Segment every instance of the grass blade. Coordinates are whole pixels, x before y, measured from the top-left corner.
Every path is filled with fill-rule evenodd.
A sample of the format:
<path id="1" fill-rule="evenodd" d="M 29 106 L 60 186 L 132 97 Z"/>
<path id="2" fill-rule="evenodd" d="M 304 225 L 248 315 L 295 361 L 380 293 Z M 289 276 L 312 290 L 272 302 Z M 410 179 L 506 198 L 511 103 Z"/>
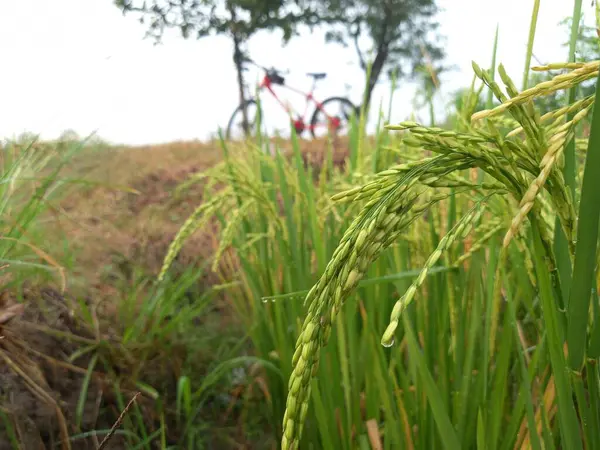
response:
<path id="1" fill-rule="evenodd" d="M 528 85 L 529 73 L 532 55 L 533 47 L 538 16 L 540 4 L 540 0 L 534 0 L 534 4 L 532 13 L 527 46 L 527 52 L 525 60 L 525 66 L 523 76 L 522 88 L 523 90 L 527 89 Z"/>
<path id="2" fill-rule="evenodd" d="M 555 226 L 555 240 L 554 244 L 557 260 L 558 271 L 561 279 L 562 294 L 565 302 L 568 306 L 569 295 L 572 279 L 572 269 L 567 240 L 562 229 L 559 225 L 559 219 L 556 217 Z M 564 150 L 564 158 L 565 162 L 563 172 L 566 184 L 570 191 L 573 200 L 575 200 L 576 175 L 577 171 L 574 139 L 571 139 L 567 144 Z M 569 49 L 568 62 L 575 62 L 575 55 L 577 40 L 579 36 L 579 25 L 581 16 L 582 0 L 575 0 L 572 20 L 572 24 L 569 45 Z M 573 86 L 569 91 L 567 104 L 571 104 L 575 101 L 577 88 Z M 573 119 L 573 113 L 567 115 L 566 120 L 569 121 Z"/>
<path id="3" fill-rule="evenodd" d="M 586 346 L 586 337 L 591 293 L 595 283 L 594 276 L 596 271 L 598 231 L 600 216 L 600 112 L 598 108 L 594 108 L 589 141 L 582 184 L 576 247 L 572 285 L 569 299 L 568 318 L 567 341 L 569 352 L 569 365 L 572 370 L 580 371 L 583 364 Z M 597 80 L 596 89 L 596 97 L 598 94 L 600 85 Z"/>
<path id="4" fill-rule="evenodd" d="M 498 43 L 499 29 L 499 25 L 497 24 L 496 28 L 493 48 L 492 59 L 492 64 L 490 70 L 490 77 L 492 81 L 495 79 L 496 66 L 496 62 Z M 492 90 L 488 88 L 488 93 L 486 105 L 487 110 L 493 108 L 493 102 L 494 94 Z"/>
<path id="5" fill-rule="evenodd" d="M 96 352 L 92 357 L 85 375 L 81 388 L 80 393 L 77 404 L 76 413 L 76 425 L 79 430 L 81 427 L 84 409 L 87 399 L 87 395 L 90 381 L 98 358 L 98 354 Z"/>
<path id="6" fill-rule="evenodd" d="M 424 388 L 437 426 L 441 436 L 443 436 L 443 446 L 448 450 L 459 450 L 463 448 L 458 439 L 456 432 L 444 407 L 442 397 L 428 368 L 419 346 L 411 323 L 406 314 L 402 316 L 408 345 L 411 356 L 415 363 L 423 382 Z"/>
<path id="7" fill-rule="evenodd" d="M 552 369 L 555 378 L 558 400 L 558 415 L 562 439 L 566 448 L 577 450 L 583 450 L 576 413 L 573 403 L 572 388 L 565 370 L 567 366 L 563 351 L 563 339 L 560 332 L 558 313 L 552 291 L 550 276 L 545 259 L 545 252 L 538 228 L 537 220 L 533 219 L 532 224 L 534 236 L 534 258 L 539 287 L 539 294 L 542 301 L 542 310 L 548 338 L 549 351 Z"/>

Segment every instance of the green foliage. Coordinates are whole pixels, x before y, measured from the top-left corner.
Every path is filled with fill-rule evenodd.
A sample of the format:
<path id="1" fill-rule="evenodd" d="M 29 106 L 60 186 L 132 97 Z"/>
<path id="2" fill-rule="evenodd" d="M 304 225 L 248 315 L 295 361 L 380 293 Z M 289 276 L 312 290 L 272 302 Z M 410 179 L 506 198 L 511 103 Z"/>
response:
<path id="1" fill-rule="evenodd" d="M 247 40 L 258 31 L 278 29 L 283 31 L 285 41 L 291 37 L 297 25 L 301 23 L 310 23 L 316 20 L 316 16 L 313 11 L 307 8 L 308 4 L 302 1 L 264 0 L 235 0 L 185 1 L 175 2 L 163 0 L 140 1 L 132 0 L 115 0 L 115 4 L 125 13 L 139 13 L 141 24 L 147 24 L 149 36 L 157 40 L 161 39 L 166 28 L 178 28 L 184 38 L 200 38 L 214 34 L 237 35 L 241 41 Z"/>
<path id="2" fill-rule="evenodd" d="M 508 289 L 501 279 L 511 243 L 521 234 L 530 235 L 534 244 L 529 250 L 534 257 L 541 306 L 540 329 L 547 333 L 548 356 L 557 391 L 558 419 L 561 441 L 568 448 L 579 448 L 596 438 L 584 419 L 582 437 L 576 413 L 577 407 L 580 417 L 587 417 L 586 391 L 598 389 L 598 377 L 583 380 L 579 374 L 590 329 L 588 325 L 590 292 L 595 288 L 598 228 L 597 189 L 587 188 L 586 205 L 582 200 L 578 234 L 575 229 L 575 206 L 560 168 L 564 162 L 563 152 L 591 108 L 589 99 L 581 100 L 541 117 L 531 102 L 547 93 L 570 88 L 584 81 L 599 77 L 598 61 L 589 63 L 552 64 L 535 70 L 571 70 L 549 81 L 519 93 L 501 65 L 499 73 L 508 95 L 504 94 L 488 73 L 473 65 L 475 73 L 502 103 L 492 110 L 485 110 L 472 115 L 472 129 L 461 133 L 435 128 L 427 128 L 413 122 L 407 122 L 387 129 L 411 132 L 404 140 L 405 145 L 433 152 L 436 156 L 389 168 L 372 181 L 337 195 L 332 199 L 356 202 L 361 205 L 357 216 L 345 232 L 322 275 L 306 296 L 308 311 L 294 351 L 282 440 L 282 449 L 297 449 L 305 426 L 313 385 L 312 378 L 319 374 L 320 351 L 328 344 L 337 315 L 371 265 L 412 223 L 411 217 L 437 205 L 440 200 L 440 189 L 457 187 L 450 178 L 465 169 L 480 169 L 490 184 L 481 183 L 482 195 L 473 197 L 474 206 L 453 220 L 454 225 L 439 242 L 424 264 L 423 270 L 395 304 L 381 342 L 386 347 L 392 346 L 403 334 L 416 354 L 419 350 L 412 335 L 409 309 L 418 290 L 424 283 L 428 273 L 457 240 L 466 238 L 487 208 L 493 206 L 486 220 L 505 217 L 498 208 L 497 196 L 510 195 L 519 205 L 504 237 L 491 293 L 492 304 L 488 356 L 494 358 L 498 330 L 501 289 Z M 576 301 L 563 298 L 551 236 L 552 223 L 545 208 L 550 206 L 550 217 L 556 216 L 567 240 L 569 255 L 578 264 Z M 470 448 L 469 444 L 454 435 L 450 419 L 424 360 L 418 358 L 416 362 L 435 424 L 445 438 L 443 445 L 447 448 Z M 599 166 L 593 162 L 597 116 L 595 113 L 583 184 L 594 184 L 595 175 L 589 175 Z M 497 119 L 506 112 L 521 126 L 511 131 Z M 563 349 L 565 342 L 571 350 L 573 378 L 567 376 L 567 364 Z M 499 422 L 492 423 L 493 438 L 485 448 L 493 448 L 497 443 Z M 499 364 L 507 354 L 508 347 L 505 343 L 498 352 Z M 577 237 L 590 240 L 574 249 Z M 566 304 L 569 323 L 565 324 L 564 309 Z M 486 119 L 486 127 L 477 126 L 482 119 Z M 542 125 L 549 118 L 556 119 L 548 125 Z M 402 322 L 405 333 L 398 334 Z M 477 407 L 489 407 L 485 402 Z"/>
<path id="3" fill-rule="evenodd" d="M 355 47 L 361 68 L 367 73 L 367 65 L 372 64 L 368 81 L 365 106 L 369 105 L 372 91 L 382 73 L 394 74 L 398 77 L 419 75 L 420 69 L 427 67 L 426 78 L 430 80 L 449 68 L 437 64 L 446 56 L 437 31 L 439 24 L 434 20 L 438 10 L 435 0 L 385 0 L 329 0 L 321 4 L 333 18 L 331 28 L 326 36 L 328 40 L 346 45 L 351 44 Z M 363 38 L 367 38 L 370 46 L 366 49 L 361 48 L 360 41 Z"/>
<path id="4" fill-rule="evenodd" d="M 169 448 L 194 449 L 234 446 L 228 429 L 241 408 L 255 406 L 253 396 L 242 389 L 252 384 L 251 373 L 261 367 L 271 368 L 268 363 L 246 354 L 244 335 L 233 326 L 224 326 L 215 300 L 226 286 L 204 287 L 201 278 L 204 274 L 200 264 L 187 267 L 155 284 L 145 271 L 138 267 L 122 279 L 114 272 L 111 285 L 115 290 L 107 312 L 103 301 L 92 297 L 76 298 L 72 289 L 65 289 L 65 298 L 50 286 L 72 287 L 76 275 L 55 253 L 64 245 L 64 259 L 76 266 L 78 260 L 71 253 L 69 240 L 56 242 L 57 229 L 65 218 L 78 219 L 63 209 L 65 197 L 75 194 L 82 184 L 95 185 L 92 181 L 68 177 L 82 174 L 91 160 L 96 167 L 100 144 L 89 139 L 82 141 L 71 133 L 64 133 L 57 142 L 41 142 L 29 133 L 0 143 L 0 273 L 3 294 L 0 303 L 0 357 L 1 376 L 8 381 L 9 396 L 0 394 L 0 448 L 29 448 L 38 433 L 66 448 L 97 447 L 93 440 L 101 441 L 131 397 L 133 390 L 142 392 L 140 403 L 133 406 L 115 433 L 118 448 L 133 449 Z M 89 430 L 91 409 L 97 428 Z M 37 290 L 53 292 L 51 301 Z M 65 392 L 69 394 L 59 403 L 51 403 Z M 236 389 L 244 394 L 239 399 L 230 394 Z M 247 420 L 248 428 L 258 429 L 251 418 Z M 25 305 L 12 305 L 13 296 L 17 302 L 26 300 Z M 51 353 L 44 354 L 50 346 L 57 346 Z M 31 388 L 33 397 L 24 396 Z M 58 366 L 62 376 L 56 377 Z M 246 443 L 255 437 L 249 434 Z"/>
<path id="5" fill-rule="evenodd" d="M 453 129 L 428 127 L 410 121 L 378 130 L 374 143 L 355 127 L 350 134 L 348 165 L 336 169 L 329 147 L 318 170 L 304 164 L 296 139 L 292 153 L 269 155 L 267 138 L 259 134 L 255 144 L 237 146 L 223 142 L 224 162 L 189 182 L 204 182 L 206 202 L 188 219 L 169 251 L 161 275 L 162 284 L 187 235 L 218 220 L 223 236 L 211 264 L 228 282 L 225 292 L 250 339 L 257 359 L 237 357 L 215 365 L 203 381 L 193 380 L 192 369 L 178 379 L 176 419 L 194 427 L 194 391 L 200 398 L 232 365 L 255 362 L 253 376 L 264 388 L 263 423 L 286 448 L 351 449 L 355 448 L 484 449 L 598 448 L 600 442 L 598 409 L 600 328 L 598 324 L 597 269 L 598 206 L 596 176 L 598 117 L 595 113 L 590 141 L 581 131 L 594 104 L 599 63 L 550 64 L 533 70 L 544 78 L 528 82 L 530 88 L 520 92 L 502 66 L 485 72 L 474 64 L 475 77 L 482 83 L 456 95 Z M 551 239 L 561 231 L 565 238 L 566 259 L 577 267 L 571 301 L 562 288 L 571 278 L 556 270 L 561 261 Z M 572 166 L 577 183 L 573 196 L 563 168 L 570 145 L 580 161 L 586 159 L 585 173 Z M 128 336 L 129 342 L 156 342 L 160 329 L 146 336 L 145 319 Z M 181 435 L 180 445 L 192 445 L 202 429 Z M 481 93 L 485 87 L 492 94 L 485 107 Z M 187 310 L 176 320 L 184 323 L 193 311 Z M 145 318 L 155 317 L 154 301 Z M 346 28 L 340 39 L 355 38 Z M 569 102 L 563 91 L 577 92 Z M 181 326 L 191 336 L 199 330 Z M 349 12 L 359 4 L 347 2 Z M 526 66 L 531 56 L 532 36 Z"/>
<path id="6" fill-rule="evenodd" d="M 107 374 L 112 383 L 111 390 L 116 397 L 118 410 L 122 411 L 127 401 L 125 394 L 133 384 L 151 403 L 152 415 L 136 406 L 127 414 L 121 427 L 124 432 L 126 448 L 167 448 L 164 444 L 165 439 L 174 448 L 197 449 L 210 448 L 211 445 L 228 446 L 226 411 L 234 406 L 239 408 L 238 402 L 230 394 L 232 389 L 251 384 L 248 373 L 265 364 L 254 357 L 239 356 L 245 353 L 243 335 L 231 326 L 224 329 L 214 303 L 225 286 L 216 286 L 202 290 L 200 280 L 204 273 L 202 265 L 193 265 L 176 274 L 170 273 L 159 282 L 153 283 L 146 273 L 138 273 L 130 282 L 117 283 L 124 296 L 117 299 L 118 335 L 113 337 L 110 350 L 100 344 L 93 357 L 98 359 L 97 366 L 110 368 Z M 81 388 L 80 403 L 85 402 L 85 384 Z M 247 396 L 244 403 L 251 405 L 253 400 Z M 113 367 L 118 367 L 120 374 L 113 371 Z"/>
<path id="7" fill-rule="evenodd" d="M 178 28 L 185 39 L 194 36 L 199 39 L 212 34 L 228 35 L 233 40 L 233 60 L 236 68 L 239 97 L 239 103 L 242 107 L 243 120 L 242 124 L 244 132 L 248 133 L 248 123 L 243 72 L 247 41 L 256 33 L 262 30 L 279 30 L 283 32 L 283 41 L 288 42 L 299 24 L 315 25 L 322 20 L 312 7 L 313 0 L 197 0 L 176 2 L 165 0 L 115 0 L 115 4 L 125 13 L 133 12 L 139 14 L 142 24 L 149 22 L 147 35 L 159 43 L 166 28 Z"/>
<path id="8" fill-rule="evenodd" d="M 49 243 L 45 239 L 42 217 L 48 214 L 78 180 L 63 178 L 64 170 L 71 162 L 74 156 L 84 148 L 86 141 L 76 142 L 66 145 L 40 143 L 34 135 L 24 134 L 17 139 L 0 142 L 0 225 L 2 232 L 0 240 L 0 272 L 3 276 L 3 286 L 21 289 L 25 279 L 35 279 L 49 275 L 64 289 L 66 285 L 65 268 L 48 253 Z"/>
<path id="9" fill-rule="evenodd" d="M 353 129 L 349 146 L 351 164 L 336 170 L 328 152 L 319 171 L 305 166 L 296 144 L 291 155 L 267 154 L 263 136 L 251 147 L 223 144 L 225 161 L 202 176 L 221 184 L 209 186 L 204 197 L 219 199 L 191 222 L 208 224 L 206 214 L 218 218 L 227 238 L 221 244 L 234 250 L 234 260 L 221 247 L 219 267 L 234 265 L 235 270 L 221 273 L 239 284 L 228 293 L 260 359 L 272 362 L 278 373 L 266 370 L 260 375 L 268 384 L 268 424 L 286 448 L 348 449 L 366 446 L 389 448 L 557 448 L 593 448 L 598 443 L 596 401 L 590 395 L 600 388 L 596 368 L 591 376 L 579 376 L 579 360 L 570 372 L 563 346 L 570 340 L 597 355 L 597 328 L 592 328 L 584 302 L 576 302 L 577 312 L 566 310 L 551 239 L 556 228 L 564 232 L 569 258 L 583 261 L 591 255 L 578 256 L 577 208 L 562 173 L 565 147 L 575 139 L 586 141 L 580 130 L 593 106 L 593 97 L 584 97 L 542 115 L 537 104 L 546 96 L 597 78 L 599 65 L 594 62 L 537 66 L 534 71 L 561 71 L 550 81 L 519 92 L 502 66 L 497 69 L 503 88 L 488 73 L 473 65 L 482 87 L 474 86 L 460 104 L 456 131 L 407 122 L 378 131 L 375 144 Z M 481 93 L 484 86 L 495 95 L 497 103 L 491 111 L 482 109 Z M 587 286 L 590 272 L 597 278 L 597 268 L 583 263 Z M 577 146 L 578 158 L 585 157 L 585 147 Z M 595 222 L 580 226 L 594 230 Z"/>

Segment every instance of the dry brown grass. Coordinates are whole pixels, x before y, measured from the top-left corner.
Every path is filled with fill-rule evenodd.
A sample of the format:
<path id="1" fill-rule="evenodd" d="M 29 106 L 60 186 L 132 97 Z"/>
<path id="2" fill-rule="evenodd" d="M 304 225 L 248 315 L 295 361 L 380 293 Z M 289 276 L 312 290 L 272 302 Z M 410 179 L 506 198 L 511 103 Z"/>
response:
<path id="1" fill-rule="evenodd" d="M 29 287 L 25 289 L 23 303 L 16 303 L 8 292 L 4 292 L 0 298 L 0 311 L 16 311 L 13 315 L 0 322 L 0 382 L 6 395 L 0 403 L 0 410 L 5 413 L 22 448 L 27 449 L 56 447 L 65 450 L 86 450 L 91 447 L 82 441 L 70 443 L 68 438 L 71 433 L 106 425 L 111 418 L 100 410 L 100 402 L 104 401 L 105 405 L 115 404 L 114 398 L 105 398 L 111 393 L 106 388 L 105 374 L 97 372 L 92 376 L 84 408 L 81 412 L 80 429 L 76 425 L 77 405 L 87 366 L 90 362 L 90 356 L 86 354 L 74 361 L 70 361 L 66 358 L 84 346 L 95 343 L 94 333 L 73 317 L 69 300 L 56 291 L 48 288 L 40 289 Z M 5 431 L 0 427 L 0 450 L 13 450 Z M 122 448 L 123 442 L 117 438 L 112 449 Z"/>
<path id="2" fill-rule="evenodd" d="M 69 282 L 70 290 L 105 298 L 115 295 L 115 270 L 126 276 L 133 266 L 140 267 L 152 274 L 157 274 L 169 245 L 185 219 L 202 201 L 202 185 L 197 185 L 181 199 L 175 199 L 172 195 L 174 188 L 193 174 L 209 167 L 221 160 L 220 142 L 183 141 L 158 145 L 108 148 L 90 155 L 84 154 L 74 162 L 73 176 L 82 176 L 102 184 L 78 190 L 60 205 L 57 230 L 68 240 L 70 251 L 75 251 L 77 256 Z M 203 255 L 210 256 L 216 248 L 216 226 L 190 237 L 178 259 L 178 264 L 189 265 Z M 306 164 L 319 167 L 323 162 L 327 145 L 325 141 L 300 140 L 300 147 Z M 335 142 L 334 163 L 341 166 L 347 153 L 347 140 Z M 285 141 L 276 142 L 285 153 L 291 154 L 290 142 Z M 128 192 L 125 187 L 137 192 Z"/>
<path id="3" fill-rule="evenodd" d="M 64 295 L 51 287 L 33 284 L 24 288 L 23 303 L 17 303 L 13 292 L 4 291 L 0 296 L 0 382 L 12 396 L 0 403 L 0 410 L 6 414 L 25 449 L 60 443 L 57 448 L 79 450 L 98 447 L 99 442 L 77 441 L 69 445 L 65 436 L 85 430 L 110 427 L 114 416 L 120 412 L 109 382 L 116 373 L 133 373 L 135 364 L 119 353 L 111 354 L 119 348 L 120 324 L 115 319 L 122 293 L 123 281 L 134 281 L 133 270 L 140 269 L 152 278 L 158 274 L 168 248 L 185 219 L 202 201 L 202 185 L 196 185 L 179 199 L 173 196 L 174 189 L 191 175 L 202 171 L 220 161 L 222 153 L 218 142 L 201 142 L 193 141 L 134 147 L 108 147 L 81 152 L 61 176 L 95 182 L 90 185 L 75 184 L 70 195 L 51 207 L 55 217 L 42 217 L 46 225 L 44 250 L 63 265 L 71 254 L 76 258 L 66 267 L 67 287 Z M 79 428 L 75 426 L 79 397 L 90 359 L 87 353 L 71 362 L 67 356 L 75 354 L 83 347 L 96 345 L 107 339 L 114 347 L 106 359 L 115 367 L 95 367 L 87 394 Z M 181 266 L 189 266 L 200 258 L 210 258 L 217 246 L 217 224 L 195 234 L 187 242 L 176 262 Z M 143 372 L 155 374 L 159 380 L 177 377 L 181 363 L 176 348 L 168 355 L 170 364 L 164 364 L 163 354 L 149 357 Z M 323 163 L 327 142 L 301 140 L 300 144 L 305 163 L 318 167 Z M 140 398 L 144 416 L 150 424 L 157 422 L 150 398 Z M 346 153 L 347 142 L 336 142 L 334 162 L 341 166 Z M 92 325 L 81 320 L 77 299 L 82 300 L 93 316 Z M 0 449 L 9 448 L 7 436 L 0 429 Z M 235 270 L 235 255 L 228 255 L 227 272 Z M 210 274 L 202 280 L 206 285 L 218 281 L 217 275 Z M 108 448 L 123 448 L 123 441 L 113 438 Z M 278 145 L 290 155 L 290 142 L 280 141 Z M 122 386 L 124 395 L 133 396 L 132 386 Z M 217 319 L 226 324 L 229 316 L 226 311 Z"/>

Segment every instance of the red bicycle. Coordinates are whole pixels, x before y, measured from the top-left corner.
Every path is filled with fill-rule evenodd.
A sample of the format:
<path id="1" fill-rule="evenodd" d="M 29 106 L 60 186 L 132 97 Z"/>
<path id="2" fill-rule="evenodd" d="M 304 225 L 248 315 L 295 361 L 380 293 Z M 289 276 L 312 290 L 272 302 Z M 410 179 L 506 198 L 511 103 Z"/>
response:
<path id="1" fill-rule="evenodd" d="M 313 95 L 318 81 L 326 78 L 327 73 L 307 73 L 306 75 L 314 80 L 311 89 L 308 93 L 285 84 L 285 79 L 282 72 L 274 68 L 267 68 L 259 65 L 249 59 L 245 60 L 266 72 L 258 88 L 259 95 L 265 88 L 271 94 L 288 115 L 296 133 L 300 136 L 308 129 L 314 138 L 320 136 L 319 130 L 324 130 L 324 134 L 332 133 L 340 136 L 348 126 L 352 117 L 358 117 L 360 109 L 345 97 L 330 97 L 321 102 L 317 101 Z M 254 131 L 258 114 L 258 101 L 254 98 L 250 98 L 235 110 L 228 124 L 226 132 L 227 139 L 235 139 L 239 136 L 244 136 L 243 117 L 243 108 L 246 107 L 247 125 L 249 131 Z M 305 97 L 306 103 L 304 113 L 300 115 L 278 97 L 273 89 L 273 85 L 279 85 Z M 312 101 L 316 106 L 309 123 L 307 119 L 308 106 Z"/>

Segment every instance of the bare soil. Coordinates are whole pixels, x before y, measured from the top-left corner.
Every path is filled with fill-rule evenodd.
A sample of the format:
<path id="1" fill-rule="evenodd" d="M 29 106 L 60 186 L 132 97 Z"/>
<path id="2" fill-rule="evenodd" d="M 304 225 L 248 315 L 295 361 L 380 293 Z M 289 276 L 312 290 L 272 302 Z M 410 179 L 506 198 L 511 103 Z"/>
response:
<path id="1" fill-rule="evenodd" d="M 23 450 L 67 449 L 66 437 L 86 431 L 110 428 L 120 411 L 109 380 L 132 369 L 125 361 L 120 367 L 95 366 L 83 403 L 78 404 L 93 352 L 84 352 L 102 340 L 118 339 L 118 324 L 110 325 L 111 308 L 100 310 L 95 305 L 113 302 L 118 298 L 117 280 L 132 276 L 133 268 L 139 267 L 151 274 L 158 273 L 168 247 L 185 219 L 202 201 L 202 185 L 193 188 L 184 199 L 173 201 L 172 190 L 191 175 L 215 164 L 222 154 L 215 143 L 179 142 L 157 146 L 110 149 L 98 160 L 90 159 L 80 163 L 81 171 L 102 184 L 78 192 L 61 203 L 56 223 L 61 236 L 67 235 L 70 247 L 67 251 L 76 254 L 76 263 L 68 275 L 68 287 L 66 295 L 51 287 L 25 286 L 20 300 L 13 292 L 0 292 L 0 450 L 12 450 L 5 421 L 9 421 Z M 190 238 L 178 257 L 177 265 L 190 265 L 202 255 L 211 256 L 217 244 L 217 227 L 209 227 Z M 301 141 L 305 164 L 319 168 L 323 165 L 326 143 Z M 87 299 L 88 307 L 99 314 L 96 329 L 91 329 L 78 320 L 79 310 L 73 298 Z M 172 354 L 173 361 L 155 360 L 156 376 L 172 377 L 178 355 Z M 71 448 L 75 450 L 96 449 L 103 436 L 72 440 Z M 138 404 L 151 423 L 154 419 L 150 399 L 141 397 Z M 334 164 L 342 166 L 346 152 L 345 143 L 335 151 Z M 118 434 L 110 442 L 106 449 L 120 449 L 126 446 Z M 121 385 L 121 389 L 126 403 L 134 394 L 134 388 Z M 208 274 L 201 282 L 207 286 L 217 281 Z M 132 187 L 137 193 L 114 189 L 114 185 Z M 160 368 L 171 364 L 169 373 L 163 374 Z M 175 378 L 166 382 L 175 386 Z M 118 356 L 106 360 L 118 360 Z"/>
<path id="2" fill-rule="evenodd" d="M 103 388 L 98 375 L 91 380 L 78 424 L 77 417 L 77 406 L 86 371 L 90 359 L 86 354 L 69 364 L 69 357 L 82 348 L 82 342 L 76 342 L 77 339 L 93 341 L 93 334 L 79 326 L 65 297 L 53 288 L 25 289 L 21 310 L 0 325 L 0 390 L 1 408 L 10 422 L 23 449 L 35 449 L 66 448 L 65 435 L 72 436 L 84 430 L 110 428 L 110 424 L 100 411 Z M 0 429 L 0 450 L 12 450 L 5 422 Z M 15 309 L 16 300 L 7 293 L 3 293 L 0 305 L 0 311 Z M 71 448 L 75 450 L 85 450 L 95 448 L 91 439 L 72 441 Z M 107 448 L 123 448 L 123 444 L 117 435 Z"/>

